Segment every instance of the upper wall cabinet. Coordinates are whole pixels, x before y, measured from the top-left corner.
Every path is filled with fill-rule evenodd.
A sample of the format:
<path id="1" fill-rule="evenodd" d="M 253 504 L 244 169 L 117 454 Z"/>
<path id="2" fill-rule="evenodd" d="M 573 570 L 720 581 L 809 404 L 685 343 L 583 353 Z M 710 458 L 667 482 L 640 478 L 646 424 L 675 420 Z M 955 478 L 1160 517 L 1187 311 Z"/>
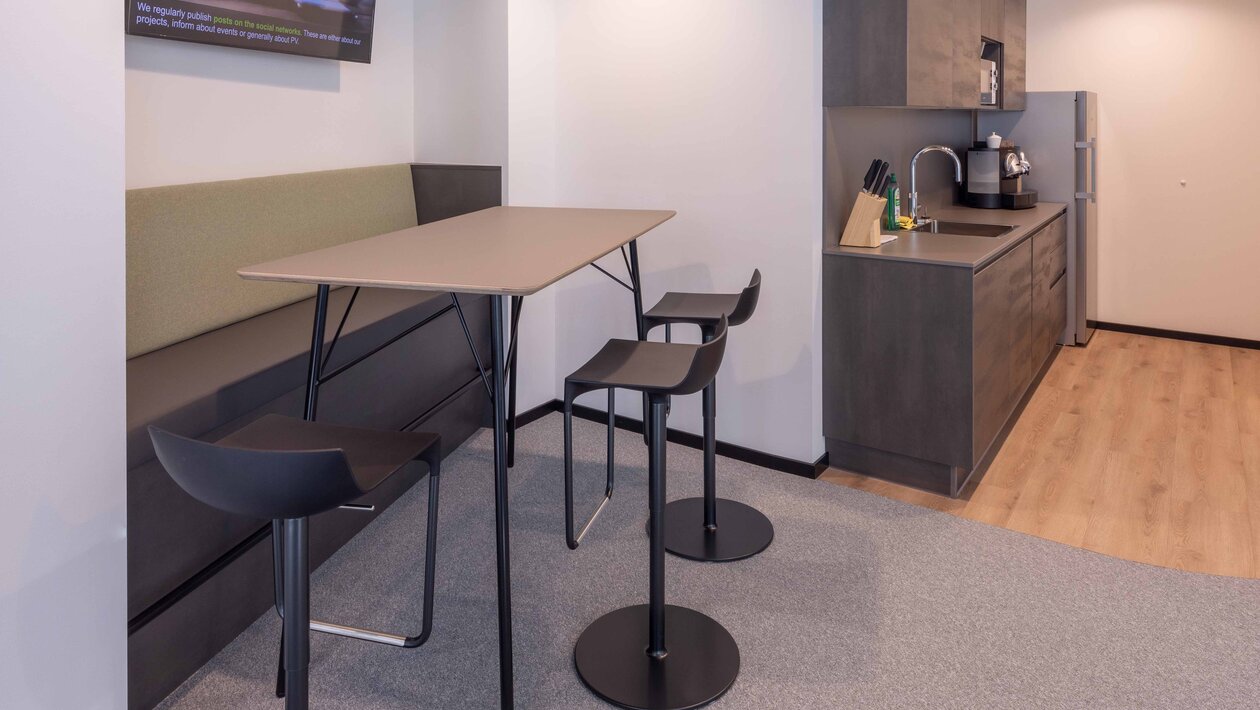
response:
<path id="1" fill-rule="evenodd" d="M 1004 35 L 1001 39 L 1003 46 L 1003 62 L 1002 101 L 1001 108 L 1009 110 L 1022 110 L 1026 108 L 1027 42 L 1027 0 L 1004 0 L 1002 23 Z"/>
<path id="2" fill-rule="evenodd" d="M 925 108 L 1024 108 L 1026 0 L 824 0 L 824 104 L 830 106 L 910 107 Z M 997 106 L 981 107 L 982 55 L 998 60 L 1001 83 Z"/>

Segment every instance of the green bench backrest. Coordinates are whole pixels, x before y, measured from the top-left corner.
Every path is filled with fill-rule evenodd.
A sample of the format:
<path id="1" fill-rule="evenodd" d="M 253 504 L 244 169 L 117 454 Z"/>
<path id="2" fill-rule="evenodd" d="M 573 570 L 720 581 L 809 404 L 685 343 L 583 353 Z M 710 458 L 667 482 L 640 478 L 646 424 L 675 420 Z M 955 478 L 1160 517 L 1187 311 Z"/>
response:
<path id="1" fill-rule="evenodd" d="M 265 261 L 416 226 L 417 216 L 410 165 L 401 164 L 239 180 L 131 190 L 127 191 L 127 355 L 129 359 L 312 296 L 315 288 L 301 285 L 242 281 L 235 273 L 239 268 Z"/>

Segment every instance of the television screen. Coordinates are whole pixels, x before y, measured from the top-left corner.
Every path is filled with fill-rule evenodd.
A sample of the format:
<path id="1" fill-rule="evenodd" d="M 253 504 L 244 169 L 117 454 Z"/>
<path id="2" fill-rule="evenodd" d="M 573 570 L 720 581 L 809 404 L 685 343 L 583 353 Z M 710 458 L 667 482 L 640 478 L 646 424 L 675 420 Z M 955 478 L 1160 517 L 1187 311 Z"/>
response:
<path id="1" fill-rule="evenodd" d="M 371 60 L 375 0 L 128 0 L 127 29 L 128 34 L 366 63 Z"/>

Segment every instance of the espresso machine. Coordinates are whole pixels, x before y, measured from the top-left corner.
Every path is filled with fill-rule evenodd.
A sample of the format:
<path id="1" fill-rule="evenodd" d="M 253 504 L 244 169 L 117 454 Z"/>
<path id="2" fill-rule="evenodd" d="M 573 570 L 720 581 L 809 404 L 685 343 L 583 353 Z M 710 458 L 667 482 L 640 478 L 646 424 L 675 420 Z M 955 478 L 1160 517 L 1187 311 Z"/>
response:
<path id="1" fill-rule="evenodd" d="M 1031 166 L 1019 146 L 1005 145 L 991 149 L 989 141 L 977 141 L 967 154 L 967 181 L 965 191 L 965 204 L 974 208 L 1019 210 L 1032 208 L 1038 203 L 1037 191 L 1024 190 L 1023 177 L 1031 172 Z"/>

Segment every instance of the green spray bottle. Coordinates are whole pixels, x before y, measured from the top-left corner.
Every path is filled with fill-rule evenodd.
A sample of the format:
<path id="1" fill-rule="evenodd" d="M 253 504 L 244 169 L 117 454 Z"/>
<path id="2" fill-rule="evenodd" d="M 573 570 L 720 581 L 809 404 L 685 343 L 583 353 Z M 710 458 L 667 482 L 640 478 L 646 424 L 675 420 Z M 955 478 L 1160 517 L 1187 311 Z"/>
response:
<path id="1" fill-rule="evenodd" d="M 891 174 L 886 196 L 887 200 L 887 229 L 894 231 L 901 229 L 899 222 L 901 215 L 901 196 L 899 187 L 895 173 Z"/>

